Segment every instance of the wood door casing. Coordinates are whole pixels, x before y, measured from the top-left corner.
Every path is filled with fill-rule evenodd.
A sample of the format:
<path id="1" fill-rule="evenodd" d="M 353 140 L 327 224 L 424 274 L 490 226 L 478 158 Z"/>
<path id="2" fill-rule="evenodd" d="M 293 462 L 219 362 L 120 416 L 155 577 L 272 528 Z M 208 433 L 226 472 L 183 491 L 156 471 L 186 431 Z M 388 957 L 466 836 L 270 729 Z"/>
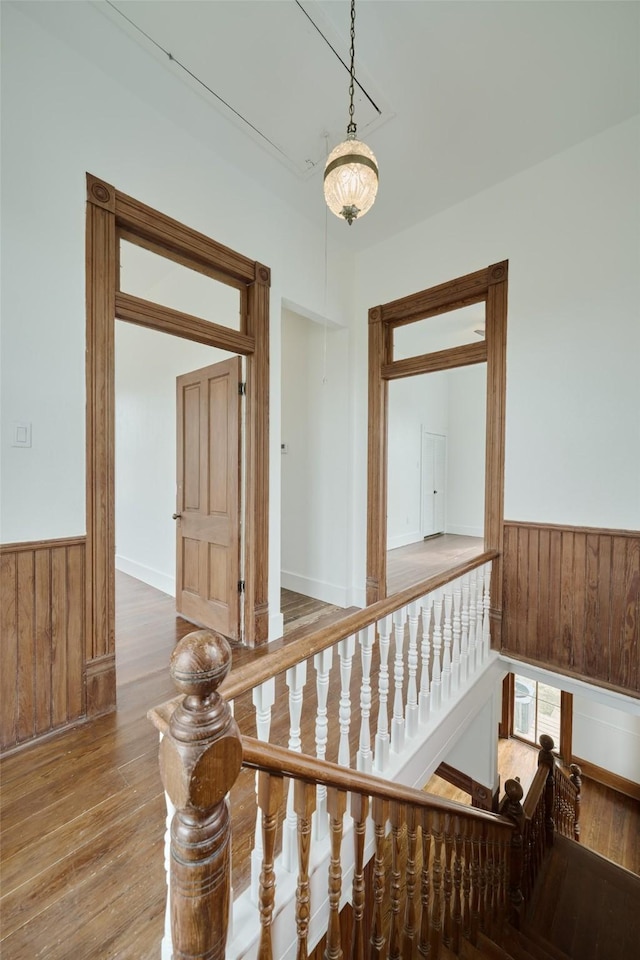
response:
<path id="1" fill-rule="evenodd" d="M 185 617 L 235 640 L 240 639 L 240 480 L 241 449 L 239 384 L 241 379 L 241 359 L 237 356 L 177 378 L 177 443 L 176 610 Z"/>

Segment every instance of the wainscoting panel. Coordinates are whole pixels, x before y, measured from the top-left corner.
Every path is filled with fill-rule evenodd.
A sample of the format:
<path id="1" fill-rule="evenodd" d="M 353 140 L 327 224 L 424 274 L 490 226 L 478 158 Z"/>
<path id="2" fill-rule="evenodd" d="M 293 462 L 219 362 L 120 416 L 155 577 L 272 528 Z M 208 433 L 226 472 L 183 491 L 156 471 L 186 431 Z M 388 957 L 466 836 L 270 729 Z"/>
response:
<path id="1" fill-rule="evenodd" d="M 5 749 L 44 734 L 84 715 L 85 566 L 85 537 L 4 545 L 0 546 L 0 625 L 2 673 L 0 683 L 0 746 Z"/>
<path id="2" fill-rule="evenodd" d="M 637 695 L 640 691 L 640 532 L 506 522 L 504 530 L 504 563 L 502 648 L 505 652 Z"/>

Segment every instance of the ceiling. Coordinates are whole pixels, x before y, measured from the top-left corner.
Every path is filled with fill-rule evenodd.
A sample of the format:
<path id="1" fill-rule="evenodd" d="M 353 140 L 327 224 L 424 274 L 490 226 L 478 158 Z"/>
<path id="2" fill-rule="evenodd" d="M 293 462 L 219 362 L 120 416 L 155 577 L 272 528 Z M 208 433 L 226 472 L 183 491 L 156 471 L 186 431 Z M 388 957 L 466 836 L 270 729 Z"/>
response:
<path id="1" fill-rule="evenodd" d="M 379 195 L 372 212 L 351 227 L 329 214 L 331 231 L 359 250 L 461 201 L 631 116 L 640 110 L 640 3 L 623 0 L 467 0 L 356 0 L 356 119 L 359 134 L 376 153 L 380 169 Z M 348 114 L 349 0 L 99 0 L 89 3 L 20 4 L 22 8 L 46 7 L 69 43 L 75 42 L 135 93 L 308 217 L 323 224 L 322 171 L 326 152 L 345 137 Z"/>

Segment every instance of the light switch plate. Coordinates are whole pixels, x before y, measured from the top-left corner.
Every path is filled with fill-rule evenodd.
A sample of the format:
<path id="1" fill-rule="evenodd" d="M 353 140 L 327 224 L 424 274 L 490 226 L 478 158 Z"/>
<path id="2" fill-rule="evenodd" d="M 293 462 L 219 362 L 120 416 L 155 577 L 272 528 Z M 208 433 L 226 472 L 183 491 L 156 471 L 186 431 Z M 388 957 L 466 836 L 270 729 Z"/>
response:
<path id="1" fill-rule="evenodd" d="M 12 447 L 26 447 L 30 448 L 32 445 L 32 424 L 29 422 L 20 422 L 14 421 L 12 425 L 13 429 L 12 434 Z"/>

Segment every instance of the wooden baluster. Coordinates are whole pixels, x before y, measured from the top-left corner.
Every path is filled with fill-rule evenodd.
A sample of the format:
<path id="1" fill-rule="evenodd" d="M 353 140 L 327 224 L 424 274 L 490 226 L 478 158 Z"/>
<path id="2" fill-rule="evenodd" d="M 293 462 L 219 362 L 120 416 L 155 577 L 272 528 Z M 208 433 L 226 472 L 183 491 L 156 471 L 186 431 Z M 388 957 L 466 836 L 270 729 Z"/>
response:
<path id="1" fill-rule="evenodd" d="M 453 886 L 452 881 L 453 834 L 451 827 L 451 816 L 445 813 L 444 820 L 444 841 L 445 855 L 444 878 L 444 894 L 443 943 L 448 948 L 450 947 L 453 939 L 452 925 L 452 907 L 451 903 Z"/>
<path id="2" fill-rule="evenodd" d="M 443 815 L 435 810 L 432 815 L 432 831 L 434 846 L 434 854 L 432 868 L 432 899 L 430 939 L 430 957 L 434 960 L 438 960 L 441 951 L 442 929 L 442 850 L 443 840 L 442 823 Z"/>
<path id="3" fill-rule="evenodd" d="M 476 570 L 477 577 L 476 600 L 476 647 L 475 662 L 476 670 L 480 666 L 483 660 L 483 631 L 484 609 L 483 601 L 484 585 L 484 579 L 482 567 Z"/>
<path id="4" fill-rule="evenodd" d="M 523 790 L 519 781 L 510 779 L 505 782 L 505 792 L 508 800 L 505 805 L 504 814 L 514 821 L 516 828 L 512 834 L 510 848 L 509 885 L 510 921 L 516 928 L 520 928 L 523 899 L 522 886 L 523 882 L 524 852 L 524 814 L 522 806 Z"/>
<path id="5" fill-rule="evenodd" d="M 490 590 L 491 586 L 491 577 L 492 567 L 491 563 L 486 563 L 483 568 L 484 574 L 483 609 L 483 653 L 482 660 L 486 660 L 491 646 L 490 629 L 490 618 L 491 596 Z"/>
<path id="6" fill-rule="evenodd" d="M 453 582 L 453 610 L 452 629 L 453 633 L 452 654 L 451 677 L 451 688 L 453 693 L 457 693 L 460 688 L 461 634 L 461 579 L 459 578 Z"/>
<path id="7" fill-rule="evenodd" d="M 480 927 L 483 932 L 487 932 L 487 912 L 488 884 L 488 861 L 487 828 L 483 823 L 480 828 L 480 865 L 479 882 L 480 888 L 479 899 Z"/>
<path id="8" fill-rule="evenodd" d="M 362 675 L 360 701 L 361 724 L 360 729 L 359 748 L 357 752 L 356 762 L 357 770 L 368 773 L 372 773 L 372 759 L 370 725 L 371 702 L 372 698 L 370 676 L 373 646 L 375 637 L 375 624 L 360 631 L 359 638 L 361 650 Z"/>
<path id="9" fill-rule="evenodd" d="M 259 905 L 261 930 L 258 954 L 259 960 L 273 960 L 272 924 L 276 885 L 276 878 L 274 866 L 274 855 L 277 829 L 283 798 L 283 777 L 262 772 L 258 772 L 258 801 L 262 814 L 262 832 L 263 860 L 259 888 Z"/>
<path id="10" fill-rule="evenodd" d="M 380 659 L 378 689 L 378 697 L 379 701 L 377 731 L 375 739 L 374 769 L 376 773 L 381 774 L 387 770 L 389 750 L 389 731 L 387 706 L 389 686 L 388 659 L 392 619 L 390 615 L 381 620 L 378 625 Z"/>
<path id="11" fill-rule="evenodd" d="M 453 599 L 449 584 L 445 587 L 444 602 L 443 645 L 442 672 L 442 698 L 445 702 L 450 699 L 452 686 L 451 671 L 452 619 Z"/>
<path id="12" fill-rule="evenodd" d="M 174 956 L 186 960 L 223 960 L 225 953 L 229 914 L 230 868 L 230 817 L 226 795 L 237 778 L 242 762 L 242 747 L 239 733 L 229 706 L 217 692 L 231 665 L 231 650 L 225 638 L 209 631 L 194 631 L 180 641 L 172 654 L 170 669 L 176 688 L 186 696 L 173 713 L 168 730 L 160 743 L 160 771 L 165 790 L 175 808 L 171 826 L 170 875 L 171 929 Z M 216 776 L 202 777 L 201 770 L 216 771 Z"/>
<path id="13" fill-rule="evenodd" d="M 477 945 L 480 922 L 480 829 L 478 822 L 472 824 L 471 843 L 471 913 L 470 934 L 469 939 L 473 946 Z"/>
<path id="14" fill-rule="evenodd" d="M 418 649 L 417 640 L 420 608 L 418 602 L 414 600 L 408 607 L 409 640 L 408 657 L 408 680 L 406 714 L 406 735 L 411 738 L 417 735 L 419 718 L 417 680 L 418 664 Z"/>
<path id="15" fill-rule="evenodd" d="M 342 960 L 343 954 L 341 943 L 341 937 L 339 911 L 342 883 L 341 849 L 343 832 L 343 820 L 346 809 L 347 795 L 335 788 L 329 787 L 327 794 L 328 809 L 330 816 L 330 833 L 331 853 L 329 871 L 328 893 L 329 901 L 329 917 L 327 933 L 327 946 L 325 954 L 325 960 Z"/>
<path id="16" fill-rule="evenodd" d="M 457 955 L 460 949 L 462 926 L 462 901 L 461 894 L 463 863 L 463 838 L 461 830 L 460 817 L 455 817 L 453 822 L 454 840 L 453 884 L 454 890 L 452 914 L 453 928 L 453 952 Z"/>
<path id="17" fill-rule="evenodd" d="M 472 855 L 472 834 L 473 824 L 468 820 L 464 822 L 464 836 L 463 840 L 464 850 L 464 860 L 462 878 L 462 897 L 463 901 L 462 918 L 462 930 L 465 938 L 471 940 L 471 877 Z"/>
<path id="18" fill-rule="evenodd" d="M 296 780 L 294 790 L 294 807 L 298 820 L 298 879 L 296 895 L 296 923 L 298 942 L 296 960 L 307 960 L 308 953 L 307 946 L 310 912 L 309 858 L 310 854 L 312 817 L 316 804 L 316 794 L 315 785 L 309 784 Z"/>
<path id="19" fill-rule="evenodd" d="M 374 797 L 372 804 L 375 838 L 375 852 L 373 885 L 374 889 L 374 900 L 371 937 L 370 942 L 370 960 L 382 960 L 386 955 L 384 949 L 385 944 L 384 929 L 384 911 L 383 907 L 385 896 L 385 849 L 386 827 L 389 816 L 389 803 Z"/>
<path id="20" fill-rule="evenodd" d="M 329 686 L 329 676 L 333 659 L 333 647 L 328 648 L 316 654 L 313 661 L 316 674 L 317 708 L 315 732 L 316 756 L 321 760 L 325 760 L 328 737 L 327 703 Z M 314 836 L 316 840 L 322 840 L 328 832 L 327 787 L 321 784 L 317 786 L 317 803 L 314 818 Z"/>
<path id="21" fill-rule="evenodd" d="M 570 764 L 571 781 L 575 788 L 576 792 L 574 807 L 574 811 L 573 832 L 575 841 L 580 843 L 580 819 L 581 797 L 581 788 L 582 784 L 581 775 L 581 768 L 576 764 Z"/>
<path id="22" fill-rule="evenodd" d="M 476 654 L 476 626 L 477 609 L 476 598 L 477 578 L 476 569 L 469 572 L 469 625 L 468 648 L 468 675 L 472 677 L 477 667 Z"/>
<path id="23" fill-rule="evenodd" d="M 441 665 L 442 629 L 441 625 L 442 617 L 442 590 L 436 590 L 433 594 L 433 657 L 432 672 L 431 695 L 431 707 L 433 711 L 438 711 L 442 703 Z"/>
<path id="24" fill-rule="evenodd" d="M 290 730 L 288 746 L 291 751 L 300 753 L 302 748 L 301 735 L 301 716 L 303 700 L 303 692 L 307 676 L 307 661 L 303 661 L 286 671 L 286 683 L 289 689 L 289 706 Z M 294 788 L 293 781 L 289 781 L 286 818 L 283 828 L 282 849 L 282 861 L 284 869 L 292 874 L 297 868 L 297 819 L 294 808 Z"/>
<path id="25" fill-rule="evenodd" d="M 418 953 L 421 958 L 428 958 L 430 953 L 430 872 L 431 838 L 431 813 L 427 810 L 423 810 L 421 826 L 422 842 L 421 898 L 421 912 L 420 931 L 418 947 Z"/>
<path id="26" fill-rule="evenodd" d="M 430 631 L 432 604 L 432 598 L 428 596 L 421 601 L 422 613 L 421 671 L 419 702 L 419 719 L 421 724 L 425 724 L 429 720 L 430 712 Z"/>
<path id="27" fill-rule="evenodd" d="M 401 956 L 400 921 L 400 891 L 402 866 L 401 847 L 401 831 L 404 813 L 403 803 L 392 801 L 390 805 L 391 835 L 391 869 L 390 902 L 391 912 L 389 938 L 389 960 L 400 960 Z"/>
<path id="28" fill-rule="evenodd" d="M 461 686 L 465 686 L 469 675 L 469 604 L 469 575 L 465 574 L 461 579 L 462 586 L 461 617 L 461 643 L 460 666 L 460 682 Z"/>
<path id="29" fill-rule="evenodd" d="M 367 819 L 369 810 L 369 798 L 352 792 L 350 802 L 351 814 L 354 824 L 354 870 L 352 890 L 353 917 L 352 960 L 364 960 L 365 954 L 365 938 L 364 919 L 365 897 L 364 862 L 364 849 Z"/>
<path id="30" fill-rule="evenodd" d="M 546 734 L 542 734 L 539 739 L 541 748 L 538 754 L 538 766 L 544 766 L 548 769 L 544 797 L 544 808 L 545 842 L 547 847 L 551 847 L 553 843 L 554 825 L 554 778 L 555 758 L 553 754 L 554 744 L 553 738 Z"/>
<path id="31" fill-rule="evenodd" d="M 273 677 L 253 689 L 252 694 L 252 699 L 256 714 L 256 722 L 257 738 L 265 742 L 269 742 L 272 710 L 275 699 L 275 677 Z M 258 807 L 256 815 L 256 824 L 254 836 L 254 845 L 251 855 L 251 897 L 254 904 L 258 905 L 259 880 L 263 857 L 262 842 L 261 815 Z M 257 795 L 258 781 L 256 773 L 255 787 Z"/>
<path id="32" fill-rule="evenodd" d="M 393 714 L 391 724 L 391 750 L 397 754 L 403 751 L 405 740 L 404 702 L 403 690 L 404 674 L 404 644 L 406 613 L 406 608 L 402 608 L 393 613 L 394 641 L 395 648 L 394 671 L 394 695 Z"/>
<path id="33" fill-rule="evenodd" d="M 406 885 L 402 956 L 410 958 L 414 955 L 415 945 L 417 937 L 416 920 L 416 861 L 417 839 L 417 826 L 416 807 L 408 806 L 405 813 L 407 848 L 405 868 L 405 877 Z"/>
<path id="34" fill-rule="evenodd" d="M 340 661 L 341 691 L 339 707 L 339 717 L 340 735 L 338 757 L 338 763 L 350 768 L 350 744 L 349 740 L 351 717 L 351 705 L 350 686 L 352 667 L 352 662 L 355 651 L 355 636 L 351 635 L 337 644 Z"/>

